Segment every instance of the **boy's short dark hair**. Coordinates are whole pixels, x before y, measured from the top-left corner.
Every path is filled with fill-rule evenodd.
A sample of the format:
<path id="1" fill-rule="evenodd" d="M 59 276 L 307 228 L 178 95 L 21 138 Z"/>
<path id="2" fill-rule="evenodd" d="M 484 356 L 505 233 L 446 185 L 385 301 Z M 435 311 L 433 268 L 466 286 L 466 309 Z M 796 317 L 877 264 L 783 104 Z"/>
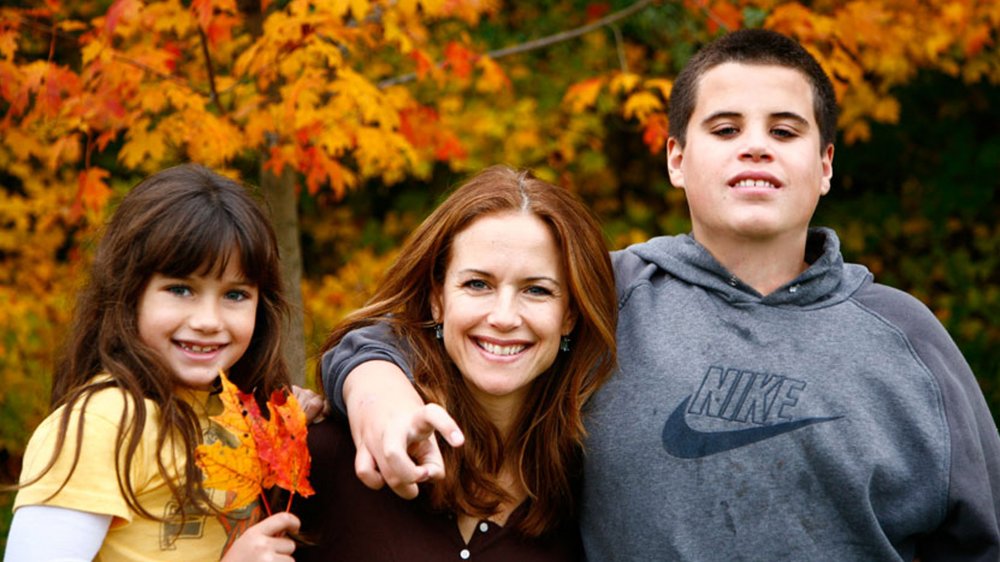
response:
<path id="1" fill-rule="evenodd" d="M 670 98 L 669 111 L 669 134 L 683 146 L 686 142 L 686 130 L 695 107 L 698 82 L 705 73 L 718 65 L 730 62 L 761 65 L 775 65 L 797 70 L 804 74 L 812 87 L 815 117 L 819 127 L 821 150 L 835 142 L 838 109 L 834 89 L 828 76 L 813 56 L 795 40 L 776 32 L 762 29 L 744 29 L 729 33 L 706 45 L 689 60 L 674 82 Z"/>

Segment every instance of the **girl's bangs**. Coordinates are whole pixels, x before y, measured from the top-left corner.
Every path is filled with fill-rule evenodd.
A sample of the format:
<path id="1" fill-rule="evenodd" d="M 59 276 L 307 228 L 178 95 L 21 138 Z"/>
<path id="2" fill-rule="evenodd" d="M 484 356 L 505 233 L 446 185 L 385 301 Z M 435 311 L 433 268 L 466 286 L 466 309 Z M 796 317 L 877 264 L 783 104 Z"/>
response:
<path id="1" fill-rule="evenodd" d="M 232 218 L 222 213 L 205 213 L 189 219 L 188 223 L 179 228 L 164 221 L 165 230 L 170 232 L 152 233 L 148 240 L 150 247 L 144 258 L 151 270 L 172 277 L 185 277 L 191 275 L 200 275 L 221 278 L 233 258 L 238 259 L 242 275 L 249 280 L 259 264 L 260 259 L 247 235 Z"/>

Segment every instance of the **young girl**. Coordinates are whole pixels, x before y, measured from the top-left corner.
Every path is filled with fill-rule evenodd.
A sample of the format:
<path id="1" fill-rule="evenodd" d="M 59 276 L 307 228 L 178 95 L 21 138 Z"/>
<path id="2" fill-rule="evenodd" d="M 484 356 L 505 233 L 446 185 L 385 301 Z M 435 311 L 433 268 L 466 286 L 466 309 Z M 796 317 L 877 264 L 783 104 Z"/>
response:
<path id="1" fill-rule="evenodd" d="M 267 218 L 241 185 L 194 164 L 166 169 L 146 179 L 122 200 L 98 248 L 87 288 L 80 294 L 70 337 L 53 379 L 52 411 L 28 442 L 5 560 L 9 562 L 56 560 L 290 560 L 295 545 L 284 533 L 297 531 L 298 519 L 284 512 L 260 521 L 262 508 L 256 503 L 238 512 L 227 511 L 227 493 L 200 487 L 201 474 L 194 461 L 194 448 L 204 441 L 233 438 L 207 420 L 222 407 L 211 391 L 221 369 L 245 392 L 254 392 L 261 400 L 289 380 L 280 349 L 280 329 L 285 313 L 276 240 Z"/>

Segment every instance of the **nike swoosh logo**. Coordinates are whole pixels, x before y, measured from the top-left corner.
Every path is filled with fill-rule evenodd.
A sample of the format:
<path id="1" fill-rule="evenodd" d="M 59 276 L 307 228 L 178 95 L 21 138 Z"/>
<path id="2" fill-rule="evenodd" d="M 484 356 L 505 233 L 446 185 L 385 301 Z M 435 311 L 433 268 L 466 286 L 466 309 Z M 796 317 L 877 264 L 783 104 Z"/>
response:
<path id="1" fill-rule="evenodd" d="M 699 458 L 735 449 L 762 441 L 815 424 L 836 420 L 843 416 L 808 418 L 780 424 L 729 431 L 709 432 L 698 431 L 690 427 L 685 418 L 685 413 L 691 399 L 690 395 L 675 409 L 665 423 L 662 435 L 664 449 L 673 456 L 686 459 Z"/>

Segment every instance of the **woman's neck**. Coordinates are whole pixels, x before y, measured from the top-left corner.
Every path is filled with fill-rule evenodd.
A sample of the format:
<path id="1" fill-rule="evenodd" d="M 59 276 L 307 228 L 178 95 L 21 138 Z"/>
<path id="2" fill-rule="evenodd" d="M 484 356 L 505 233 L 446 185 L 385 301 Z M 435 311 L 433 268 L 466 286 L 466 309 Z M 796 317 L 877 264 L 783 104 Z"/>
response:
<path id="1" fill-rule="evenodd" d="M 513 469 L 503 468 L 499 476 L 499 483 L 510 498 L 498 505 L 496 512 L 485 519 L 497 525 L 505 526 L 510 516 L 527 497 L 527 491 L 521 484 L 519 479 L 514 477 Z M 483 520 L 477 517 L 465 514 L 458 514 L 457 521 L 460 533 L 465 543 L 469 543 L 479 525 Z"/>

